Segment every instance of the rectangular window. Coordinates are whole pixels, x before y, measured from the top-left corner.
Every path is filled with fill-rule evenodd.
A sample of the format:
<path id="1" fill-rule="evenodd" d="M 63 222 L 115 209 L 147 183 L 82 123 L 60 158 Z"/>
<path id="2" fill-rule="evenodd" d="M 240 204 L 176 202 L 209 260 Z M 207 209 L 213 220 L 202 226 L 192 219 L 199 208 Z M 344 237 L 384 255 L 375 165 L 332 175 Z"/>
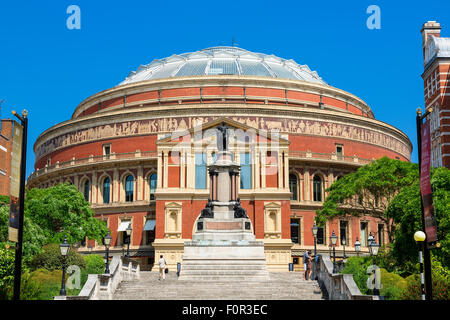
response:
<path id="1" fill-rule="evenodd" d="M 293 219 L 289 220 L 292 222 L 290 224 L 291 228 L 291 241 L 294 243 L 300 244 L 300 219 Z"/>
<path id="2" fill-rule="evenodd" d="M 338 160 L 342 160 L 343 154 L 343 145 L 337 144 L 336 145 L 336 153 Z"/>
<path id="3" fill-rule="evenodd" d="M 379 246 L 384 245 L 384 225 L 382 224 L 378 224 L 378 236 Z"/>
<path id="4" fill-rule="evenodd" d="M 342 240 L 345 240 L 345 245 L 348 245 L 347 241 L 348 239 L 348 222 L 346 221 L 340 221 L 340 244 L 343 245 L 344 241 Z"/>
<path id="5" fill-rule="evenodd" d="M 195 188 L 198 189 L 206 189 L 206 184 L 207 168 L 206 164 L 207 164 L 206 154 L 204 153 L 196 153 L 195 156 Z"/>
<path id="6" fill-rule="evenodd" d="M 324 227 L 318 227 L 317 236 L 317 244 L 323 245 L 326 244 L 325 241 L 325 236 L 324 236 L 325 234 Z"/>
<path id="7" fill-rule="evenodd" d="M 251 177 L 252 179 L 251 170 L 251 157 L 250 153 L 241 153 L 240 156 L 240 163 L 241 167 L 240 174 L 240 188 L 243 189 L 251 189 Z"/>
<path id="8" fill-rule="evenodd" d="M 366 222 L 361 222 L 360 225 L 360 242 L 362 247 L 367 247 L 367 239 L 368 235 L 367 228 L 368 227 Z"/>

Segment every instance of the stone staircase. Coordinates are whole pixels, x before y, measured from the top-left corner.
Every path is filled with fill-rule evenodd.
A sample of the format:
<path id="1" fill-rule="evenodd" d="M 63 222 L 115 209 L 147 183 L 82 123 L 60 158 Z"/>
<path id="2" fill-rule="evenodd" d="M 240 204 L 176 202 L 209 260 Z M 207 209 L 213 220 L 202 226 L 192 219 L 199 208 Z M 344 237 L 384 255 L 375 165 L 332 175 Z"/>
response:
<path id="1" fill-rule="evenodd" d="M 260 281 L 268 280 L 269 274 L 267 270 L 265 259 L 248 259 L 242 258 L 240 259 L 217 259 L 213 260 L 193 259 L 183 259 L 183 268 L 182 268 L 179 281 L 193 281 L 197 280 L 204 281 Z"/>
<path id="2" fill-rule="evenodd" d="M 117 289 L 113 297 L 114 300 L 323 300 L 322 291 L 316 281 L 303 280 L 303 273 L 297 272 L 284 272 L 270 273 L 270 280 L 252 281 L 245 281 L 245 275 L 242 275 L 242 281 L 226 281 L 226 275 L 217 275 L 217 278 L 206 281 L 187 280 L 179 281 L 175 272 L 169 272 L 166 276 L 166 280 L 159 281 L 159 273 L 155 272 L 141 272 L 140 279 L 122 282 Z"/>

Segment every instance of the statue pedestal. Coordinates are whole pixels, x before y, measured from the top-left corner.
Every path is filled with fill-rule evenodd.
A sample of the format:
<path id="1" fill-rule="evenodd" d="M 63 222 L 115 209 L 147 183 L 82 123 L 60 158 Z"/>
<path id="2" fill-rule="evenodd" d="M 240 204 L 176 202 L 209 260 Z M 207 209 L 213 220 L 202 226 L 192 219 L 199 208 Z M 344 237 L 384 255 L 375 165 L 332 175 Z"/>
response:
<path id="1" fill-rule="evenodd" d="M 239 166 L 234 163 L 230 152 L 220 151 L 216 162 L 210 166 L 211 188 L 211 196 L 212 200 L 208 203 L 207 207 L 197 221 L 197 230 L 193 236 L 192 241 L 185 242 L 183 260 L 179 280 L 212 281 L 266 281 L 270 280 L 264 252 L 264 242 L 255 240 L 251 221 L 241 207 L 237 195 Z"/>

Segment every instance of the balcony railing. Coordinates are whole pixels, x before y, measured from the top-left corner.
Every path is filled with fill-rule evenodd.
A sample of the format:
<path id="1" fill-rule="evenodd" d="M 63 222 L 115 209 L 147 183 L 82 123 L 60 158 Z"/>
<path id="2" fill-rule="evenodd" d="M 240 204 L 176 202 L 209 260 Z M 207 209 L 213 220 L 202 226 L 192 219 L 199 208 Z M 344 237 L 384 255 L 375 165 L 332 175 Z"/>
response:
<path id="1" fill-rule="evenodd" d="M 137 150 L 136 152 L 122 153 L 112 153 L 108 155 L 94 156 L 92 155 L 86 158 L 75 159 L 75 157 L 68 161 L 62 162 L 57 161 L 54 165 L 46 166 L 42 169 L 38 169 L 29 176 L 28 179 L 29 181 L 39 176 L 53 171 L 71 167 L 84 165 L 98 163 L 120 161 L 120 160 L 147 159 L 157 159 L 157 151 L 142 151 Z"/>
<path id="2" fill-rule="evenodd" d="M 339 155 L 335 153 L 321 153 L 306 151 L 289 151 L 289 159 L 298 159 L 319 160 L 332 161 L 346 163 L 358 164 L 363 165 L 367 164 L 376 159 L 369 159 L 361 158 L 355 155 L 353 156 L 347 156 Z"/>

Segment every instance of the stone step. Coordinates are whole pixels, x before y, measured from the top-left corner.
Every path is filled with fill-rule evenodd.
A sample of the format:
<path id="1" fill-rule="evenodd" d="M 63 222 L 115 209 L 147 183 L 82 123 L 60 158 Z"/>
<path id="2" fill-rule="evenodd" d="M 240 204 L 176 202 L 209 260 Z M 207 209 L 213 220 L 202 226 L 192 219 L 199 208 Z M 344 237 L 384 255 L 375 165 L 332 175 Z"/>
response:
<path id="1" fill-rule="evenodd" d="M 323 299 L 321 291 L 317 281 L 303 280 L 303 273 L 297 272 L 270 273 L 270 280 L 265 280 L 251 281 L 248 276 L 244 276 L 240 281 L 232 281 L 228 279 L 226 275 L 215 277 L 205 281 L 205 276 L 197 275 L 202 281 L 198 279 L 186 280 L 179 280 L 175 272 L 169 272 L 166 276 L 166 280 L 159 281 L 159 272 L 141 272 L 140 279 L 122 282 L 117 289 L 113 299 L 122 300 L 206 300 L 277 300 L 281 299 L 290 300 L 319 300 Z M 232 278 L 236 279 L 236 275 Z"/>

